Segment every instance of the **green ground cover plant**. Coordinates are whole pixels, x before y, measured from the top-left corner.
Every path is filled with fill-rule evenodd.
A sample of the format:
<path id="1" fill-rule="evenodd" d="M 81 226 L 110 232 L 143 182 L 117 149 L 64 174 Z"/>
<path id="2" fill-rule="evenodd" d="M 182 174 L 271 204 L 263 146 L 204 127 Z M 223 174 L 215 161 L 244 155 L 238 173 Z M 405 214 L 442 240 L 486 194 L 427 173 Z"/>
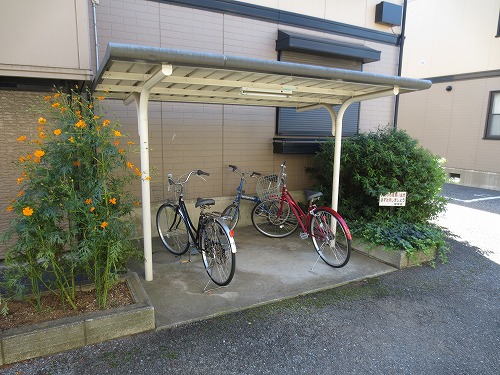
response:
<path id="1" fill-rule="evenodd" d="M 138 200 L 125 190 L 131 180 L 143 174 L 127 158 L 127 149 L 133 146 L 119 130 L 120 124 L 105 117 L 105 111 L 101 104 L 103 97 L 93 98 L 89 94 L 72 91 L 68 94 L 60 92 L 45 96 L 34 110 L 33 125 L 36 129 L 36 139 L 30 139 L 30 135 L 20 134 L 17 142 L 24 144 L 24 149 L 30 150 L 16 161 L 21 171 L 17 181 L 20 188 L 7 210 L 15 213 L 10 228 L 2 237 L 8 245 L 5 263 L 7 268 L 4 275 L 4 288 L 14 297 L 32 293 L 38 306 L 42 290 L 48 290 L 60 296 L 61 302 L 75 309 L 75 290 L 79 279 L 91 280 L 97 293 L 96 298 L 100 307 L 106 307 L 108 291 L 118 281 L 128 259 L 141 255 L 133 240 L 135 227 L 128 218 Z"/>
<path id="2" fill-rule="evenodd" d="M 427 251 L 431 248 L 437 248 L 441 260 L 446 261 L 447 247 L 443 230 L 430 222 L 446 209 L 446 200 L 440 193 L 446 177 L 439 158 L 419 145 L 417 140 L 413 139 L 404 131 L 386 127 L 376 131 L 360 134 L 342 141 L 342 150 L 340 176 L 339 201 L 338 211 L 346 220 L 354 236 L 375 245 L 382 245 L 387 249 L 405 250 L 411 257 L 416 251 Z M 331 197 L 334 142 L 330 141 L 321 146 L 320 150 L 314 157 L 314 166 L 307 169 L 313 176 L 316 189 L 322 191 L 325 197 Z M 379 207 L 379 195 L 401 191 L 407 192 L 405 207 Z M 325 198 L 324 204 L 330 204 Z"/>

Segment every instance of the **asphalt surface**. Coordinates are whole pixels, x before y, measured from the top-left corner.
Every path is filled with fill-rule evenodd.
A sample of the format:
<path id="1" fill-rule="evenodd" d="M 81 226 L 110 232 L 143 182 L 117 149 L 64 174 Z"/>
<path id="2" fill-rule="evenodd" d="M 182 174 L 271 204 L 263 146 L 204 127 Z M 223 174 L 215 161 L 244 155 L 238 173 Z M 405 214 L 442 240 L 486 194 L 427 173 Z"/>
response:
<path id="1" fill-rule="evenodd" d="M 295 298 L 179 327 L 124 338 L 0 368 L 2 374 L 291 374 L 500 374 L 500 192 L 447 185 L 443 194 L 451 199 L 447 211 L 437 222 L 450 230 L 449 242 L 452 249 L 447 263 L 401 270 L 357 283 L 310 295 Z"/>

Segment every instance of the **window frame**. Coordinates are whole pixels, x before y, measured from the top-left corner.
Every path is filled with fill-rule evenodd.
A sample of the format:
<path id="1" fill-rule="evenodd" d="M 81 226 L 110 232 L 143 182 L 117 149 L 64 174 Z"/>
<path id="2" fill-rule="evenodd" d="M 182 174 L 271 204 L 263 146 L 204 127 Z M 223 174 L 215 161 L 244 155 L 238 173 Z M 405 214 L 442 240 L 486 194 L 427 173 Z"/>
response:
<path id="1" fill-rule="evenodd" d="M 500 132 L 497 134 L 493 134 L 495 135 L 490 134 L 490 128 L 492 121 L 492 116 L 498 116 L 499 119 L 500 117 L 500 112 L 498 113 L 492 113 L 493 109 L 494 99 L 497 95 L 500 101 L 500 91 L 491 91 L 489 96 L 488 111 L 486 118 L 485 130 L 483 139 L 494 140 L 500 140 Z"/>

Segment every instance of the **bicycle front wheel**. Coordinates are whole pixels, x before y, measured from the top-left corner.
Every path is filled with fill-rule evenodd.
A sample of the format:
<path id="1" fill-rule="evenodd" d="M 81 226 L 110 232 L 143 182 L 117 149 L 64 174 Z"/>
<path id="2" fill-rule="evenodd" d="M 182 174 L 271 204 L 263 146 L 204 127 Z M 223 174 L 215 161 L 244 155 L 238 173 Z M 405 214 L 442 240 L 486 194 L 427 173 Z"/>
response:
<path id="1" fill-rule="evenodd" d="M 223 219 L 226 223 L 229 229 L 234 229 L 238 223 L 239 221 L 240 215 L 239 211 L 238 206 L 236 203 L 232 203 L 232 204 L 225 208 L 223 211 L 221 215 Z"/>
<path id="2" fill-rule="evenodd" d="M 351 252 L 351 241 L 348 235 L 349 231 L 345 223 L 336 216 L 333 211 L 328 208 L 319 208 L 314 211 L 310 224 L 309 232 L 311 236 L 315 249 L 324 262 L 333 267 L 338 268 L 345 266 L 349 260 Z"/>
<path id="3" fill-rule="evenodd" d="M 283 201 L 283 207 L 280 215 L 281 201 L 270 199 L 271 200 L 266 200 L 254 206 L 251 215 L 252 222 L 255 228 L 261 233 L 269 237 L 278 238 L 285 237 L 292 234 L 297 228 L 299 223 L 296 217 L 292 211 L 287 201 Z"/>
<path id="4" fill-rule="evenodd" d="M 160 239 L 168 250 L 175 255 L 183 255 L 189 248 L 189 238 L 187 226 L 180 213 L 177 206 L 169 203 L 166 203 L 161 205 L 157 212 L 156 219 L 156 224 Z"/>
<path id="5" fill-rule="evenodd" d="M 202 257 L 204 266 L 209 276 L 214 283 L 220 286 L 225 286 L 229 284 L 234 276 L 236 259 L 235 255 L 236 251 L 234 240 L 230 235 L 227 225 L 221 221 L 214 219 L 208 221 L 201 231 L 200 238 L 200 244 L 202 248 Z"/>

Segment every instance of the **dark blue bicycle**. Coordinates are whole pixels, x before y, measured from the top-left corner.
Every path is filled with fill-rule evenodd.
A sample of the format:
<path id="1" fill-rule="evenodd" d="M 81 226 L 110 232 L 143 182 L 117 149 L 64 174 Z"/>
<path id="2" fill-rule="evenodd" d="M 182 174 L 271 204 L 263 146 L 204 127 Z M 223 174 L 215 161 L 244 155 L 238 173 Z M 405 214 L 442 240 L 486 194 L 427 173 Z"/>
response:
<path id="1" fill-rule="evenodd" d="M 228 206 L 224 209 L 221 215 L 224 219 L 229 229 L 234 229 L 236 226 L 240 218 L 240 204 L 242 199 L 245 200 L 251 201 L 257 204 L 261 202 L 258 196 L 251 196 L 245 195 L 243 188 L 246 178 L 246 176 L 255 177 L 261 176 L 261 174 L 257 172 L 248 172 L 240 170 L 237 166 L 233 165 L 229 165 L 229 168 L 234 172 L 240 174 L 240 182 L 237 188 L 237 194 L 233 202 Z"/>

